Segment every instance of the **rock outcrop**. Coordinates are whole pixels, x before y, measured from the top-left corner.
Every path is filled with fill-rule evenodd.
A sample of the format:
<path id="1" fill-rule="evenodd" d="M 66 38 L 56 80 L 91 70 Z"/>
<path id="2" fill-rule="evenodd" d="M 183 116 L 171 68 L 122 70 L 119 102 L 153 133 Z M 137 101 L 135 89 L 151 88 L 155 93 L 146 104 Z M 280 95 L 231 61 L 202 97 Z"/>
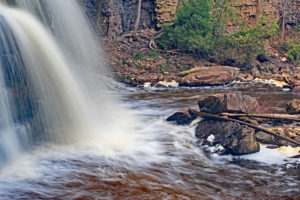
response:
<path id="1" fill-rule="evenodd" d="M 287 108 L 287 112 L 291 114 L 300 114 L 300 99 L 293 99 L 292 102 L 288 103 Z"/>
<path id="2" fill-rule="evenodd" d="M 241 125 L 235 122 L 218 121 L 210 120 L 206 120 L 199 122 L 196 128 L 196 137 L 202 140 L 204 145 L 215 146 L 222 145 L 217 148 L 215 153 L 218 153 L 222 155 L 226 154 L 239 155 L 254 153 L 259 151 L 259 145 L 257 141 L 256 141 L 254 129 L 248 127 L 244 125 Z"/>
<path id="3" fill-rule="evenodd" d="M 300 0 L 291 0 L 287 1 L 283 0 L 235 0 L 234 7 L 240 19 L 246 21 L 249 25 L 253 25 L 259 20 L 261 16 L 266 16 L 269 21 L 277 20 L 280 23 L 282 23 L 282 17 L 284 14 L 286 25 L 294 26 L 300 24 Z M 112 37 L 132 30 L 135 22 L 137 5 L 138 0 L 102 0 L 102 8 L 101 12 L 102 20 L 102 32 Z M 163 24 L 169 24 L 176 16 L 176 12 L 184 0 L 142 0 L 141 17 L 139 28 L 152 28 L 156 27 L 161 28 Z M 96 10 L 97 0 L 80 0 L 86 9 L 86 11 L 91 20 L 94 20 L 96 15 Z M 235 25 L 229 22 L 228 22 L 229 27 Z M 286 3 L 285 7 L 282 3 Z"/>
<path id="4" fill-rule="evenodd" d="M 242 113 L 258 113 L 260 107 L 256 99 L 255 99 L 248 95 L 242 95 L 241 92 L 229 92 L 231 93 L 217 94 L 213 95 L 203 98 L 198 101 L 198 104 L 200 111 L 213 114 L 218 114 L 223 112 Z"/>
<path id="5" fill-rule="evenodd" d="M 187 75 L 183 77 L 179 84 L 182 86 L 206 86 L 223 85 L 228 84 L 234 80 L 238 76 L 239 70 L 238 68 L 226 66 L 214 66 L 210 67 L 198 67 L 193 71 L 198 71 Z"/>
<path id="6" fill-rule="evenodd" d="M 174 122 L 178 125 L 187 125 L 191 123 L 191 122 L 197 118 L 197 115 L 187 110 L 183 111 L 180 111 L 175 113 L 167 118 L 166 120 L 170 122 Z"/>

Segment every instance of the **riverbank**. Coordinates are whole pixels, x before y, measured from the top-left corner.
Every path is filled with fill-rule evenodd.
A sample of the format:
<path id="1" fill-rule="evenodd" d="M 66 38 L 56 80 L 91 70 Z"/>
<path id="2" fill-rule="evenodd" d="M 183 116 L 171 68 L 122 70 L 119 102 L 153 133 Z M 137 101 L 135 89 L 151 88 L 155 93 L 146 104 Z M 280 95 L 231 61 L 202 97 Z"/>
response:
<path id="1" fill-rule="evenodd" d="M 171 82 L 176 82 L 183 86 L 187 86 L 224 85 L 236 81 L 248 82 L 255 80 L 272 80 L 283 83 L 284 87 L 289 87 L 295 92 L 300 92 L 300 69 L 290 63 L 287 58 L 269 43 L 266 48 L 266 54 L 259 56 L 251 66 L 241 68 L 231 63 L 226 63 L 232 66 L 224 66 L 198 58 L 192 55 L 174 51 L 164 51 L 157 48 L 153 39 L 160 33 L 152 29 L 145 29 L 138 32 L 136 38 L 129 34 L 118 37 L 112 39 L 107 37 L 103 38 L 103 43 L 105 51 L 115 78 L 121 82 L 125 83 L 132 86 L 142 86 L 146 83 L 156 86 L 161 87 L 160 81 Z"/>

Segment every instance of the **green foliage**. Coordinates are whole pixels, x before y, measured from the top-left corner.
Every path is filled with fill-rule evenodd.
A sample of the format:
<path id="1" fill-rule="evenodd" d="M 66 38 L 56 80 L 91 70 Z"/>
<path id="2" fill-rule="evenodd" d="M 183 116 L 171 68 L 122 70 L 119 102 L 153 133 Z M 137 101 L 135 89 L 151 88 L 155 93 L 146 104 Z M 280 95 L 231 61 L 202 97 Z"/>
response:
<path id="1" fill-rule="evenodd" d="M 214 32 L 212 24 L 211 8 L 210 6 L 211 0 L 191 0 L 182 4 L 184 5 L 178 10 L 177 15 L 177 19 L 172 22 L 174 23 L 170 26 L 164 26 L 164 33 L 158 41 L 160 46 L 161 46 L 165 49 L 177 49 L 183 51 L 198 53 L 205 55 L 209 54 L 213 48 L 213 32 Z"/>
<path id="2" fill-rule="evenodd" d="M 250 63 L 253 61 L 257 54 L 262 52 L 264 48 L 264 41 L 278 33 L 279 27 L 276 22 L 268 24 L 263 16 L 258 24 L 252 27 L 242 26 L 238 31 L 231 33 L 226 32 L 227 21 L 232 21 L 238 23 L 231 5 L 231 0 L 220 0 L 216 1 L 208 0 L 190 0 L 182 4 L 184 5 L 177 11 L 177 19 L 173 21 L 173 25 L 165 26 L 163 35 L 158 40 L 158 44 L 165 49 L 176 49 L 180 51 L 187 52 L 199 55 L 204 58 L 214 58 L 221 63 L 228 59 L 232 59 L 241 64 Z"/>
<path id="3" fill-rule="evenodd" d="M 296 44 L 292 44 L 290 49 L 287 53 L 288 57 L 296 66 L 300 66 L 300 43 Z"/>
<path id="4" fill-rule="evenodd" d="M 134 60 L 142 60 L 144 56 L 143 55 L 141 52 L 137 52 L 134 56 Z"/>
<path id="5" fill-rule="evenodd" d="M 294 29 L 296 32 L 300 32 L 300 25 L 297 25 L 297 27 L 296 25 Z"/>
<path id="6" fill-rule="evenodd" d="M 152 50 L 150 51 L 148 56 L 152 58 L 156 58 L 158 55 L 158 50 Z"/>
<path id="7" fill-rule="evenodd" d="M 275 23 L 267 23 L 263 17 L 259 23 L 252 27 L 242 26 L 239 30 L 228 35 L 221 36 L 218 41 L 218 51 L 215 52 L 217 58 L 219 62 L 223 62 L 224 60 L 231 59 L 235 60 L 239 64 L 251 63 L 255 59 L 256 55 L 264 52 L 265 40 L 277 34 L 279 30 L 279 26 Z"/>
<path id="8" fill-rule="evenodd" d="M 185 71 L 189 70 L 191 68 L 188 66 L 184 66 L 183 69 Z"/>

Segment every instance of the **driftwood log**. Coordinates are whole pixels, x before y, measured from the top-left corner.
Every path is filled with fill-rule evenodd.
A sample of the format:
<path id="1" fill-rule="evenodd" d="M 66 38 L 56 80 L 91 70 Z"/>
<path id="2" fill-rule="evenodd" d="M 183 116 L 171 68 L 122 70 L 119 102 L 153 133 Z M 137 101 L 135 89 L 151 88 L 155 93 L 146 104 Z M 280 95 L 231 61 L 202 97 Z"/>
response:
<path id="1" fill-rule="evenodd" d="M 211 119 L 223 120 L 227 121 L 231 121 L 236 122 L 240 124 L 246 125 L 257 130 L 258 130 L 262 131 L 266 133 L 282 139 L 292 143 L 300 146 L 300 142 L 284 136 L 279 135 L 278 133 L 271 131 L 261 126 L 246 122 L 235 119 L 230 118 L 226 116 L 222 116 L 210 114 L 189 109 L 191 110 L 189 111 L 200 116 L 204 118 Z"/>
<path id="2" fill-rule="evenodd" d="M 264 118 L 271 119 L 286 120 L 291 121 L 300 122 L 300 116 L 298 115 L 279 114 L 244 114 L 226 113 L 222 113 L 221 115 L 229 117 L 242 117 L 259 118 Z"/>

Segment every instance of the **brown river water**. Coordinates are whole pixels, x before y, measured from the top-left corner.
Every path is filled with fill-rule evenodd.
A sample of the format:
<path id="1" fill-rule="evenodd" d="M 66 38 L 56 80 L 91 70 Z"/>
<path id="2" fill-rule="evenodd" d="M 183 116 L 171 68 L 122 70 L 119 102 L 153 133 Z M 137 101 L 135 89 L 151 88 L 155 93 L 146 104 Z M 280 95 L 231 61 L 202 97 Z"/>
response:
<path id="1" fill-rule="evenodd" d="M 121 97 L 123 106 L 136 118 L 136 131 L 140 134 L 136 143 L 124 137 L 118 144 L 120 151 L 111 150 L 92 144 L 48 145 L 39 147 L 6 166 L 0 173 L 0 200 L 19 199 L 118 199 L 123 200 L 130 199 L 151 199 L 155 200 L 192 199 L 196 200 L 207 199 L 300 199 L 300 159 L 288 159 L 270 150 L 265 149 L 261 152 L 250 156 L 226 156 L 208 155 L 203 152 L 198 140 L 194 136 L 194 126 L 176 126 L 165 121 L 166 117 L 176 111 L 188 108 L 197 108 L 197 99 L 208 94 L 231 91 L 240 91 L 265 101 L 279 112 L 283 112 L 285 104 L 295 97 L 289 92 L 270 85 L 257 84 L 239 84 L 223 87 L 160 89 L 147 89 L 125 88 L 113 95 Z"/>

